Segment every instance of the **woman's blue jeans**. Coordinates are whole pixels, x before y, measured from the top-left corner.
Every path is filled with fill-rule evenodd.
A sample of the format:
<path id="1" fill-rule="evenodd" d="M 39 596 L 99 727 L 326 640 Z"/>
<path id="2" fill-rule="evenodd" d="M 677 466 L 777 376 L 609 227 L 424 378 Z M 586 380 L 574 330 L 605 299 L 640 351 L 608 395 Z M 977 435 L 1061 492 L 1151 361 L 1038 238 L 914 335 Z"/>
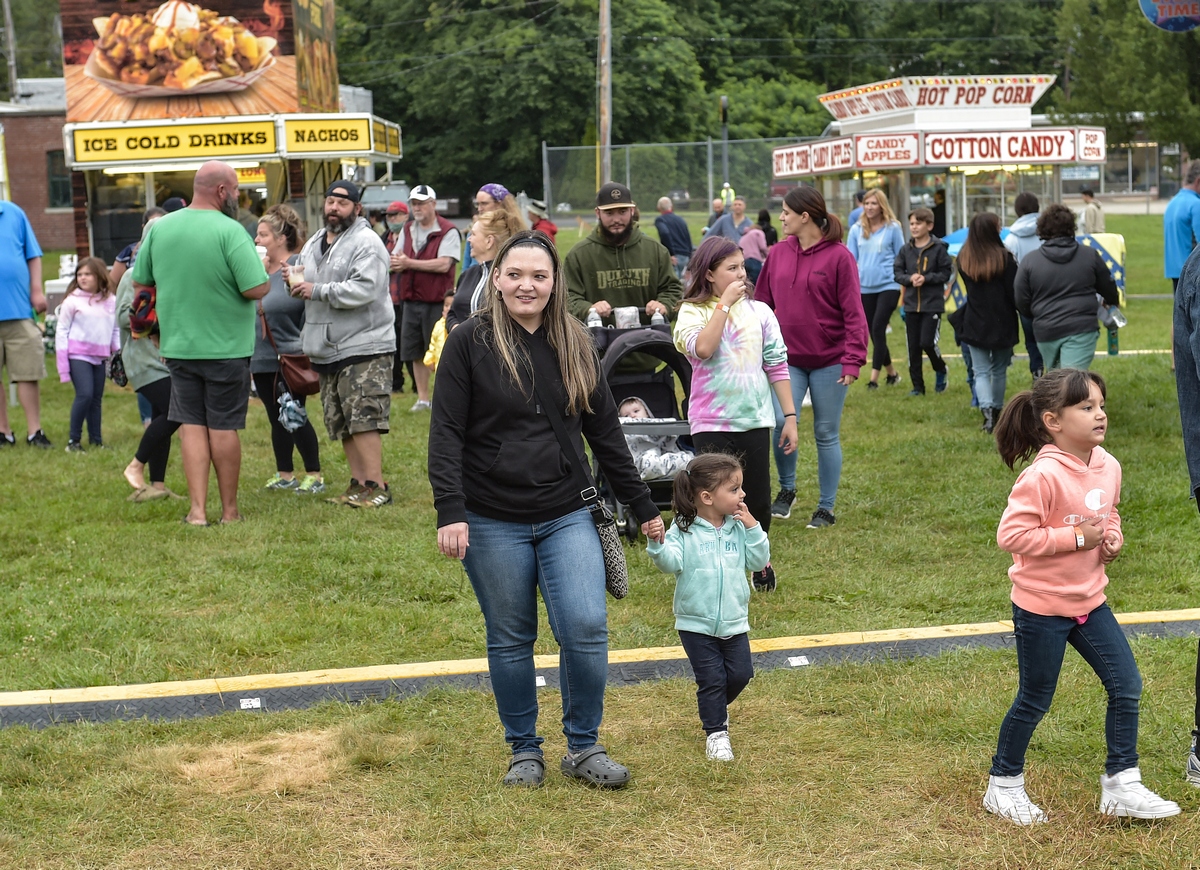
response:
<path id="1" fill-rule="evenodd" d="M 540 589 L 551 628 L 560 649 L 559 674 L 563 712 L 563 729 L 570 753 L 576 753 L 597 744 L 608 670 L 608 640 L 603 557 L 595 524 L 585 507 L 570 514 L 548 522 L 532 524 L 499 521 L 468 512 L 469 542 L 464 564 L 485 619 L 489 670 L 500 719 L 513 752 L 539 751 L 543 739 L 537 735 L 538 704 L 533 652 L 538 630 L 537 594 Z"/>
<path id="2" fill-rule="evenodd" d="M 838 364 L 829 367 L 808 370 L 789 366 L 790 382 L 798 424 L 802 401 L 806 391 L 810 393 L 812 405 L 814 438 L 817 451 L 818 479 L 820 495 L 818 507 L 833 513 L 842 467 L 842 450 L 840 444 L 840 423 L 848 387 L 837 382 L 842 376 L 842 366 Z M 785 454 L 778 443 L 782 433 L 783 419 L 781 406 L 772 391 L 776 420 L 773 444 L 774 455 L 781 489 L 795 490 L 798 453 Z"/>
<path id="3" fill-rule="evenodd" d="M 963 343 L 963 349 L 969 356 L 974 375 L 974 391 L 980 408 L 1003 408 L 1007 378 L 1007 370 L 1012 358 L 1012 348 L 1000 350 L 981 348 Z"/>
<path id="4" fill-rule="evenodd" d="M 1137 742 L 1139 706 L 1142 680 L 1126 638 L 1107 604 L 1102 604 L 1088 615 L 1087 621 L 1080 626 L 1073 618 L 1037 615 L 1013 604 L 1013 615 L 1019 675 L 1018 693 L 1001 726 L 996 753 L 989 773 L 996 776 L 1016 776 L 1023 772 L 1026 752 L 1035 728 L 1049 708 L 1056 688 L 1067 643 L 1078 651 L 1100 678 L 1108 694 L 1108 702 L 1105 728 L 1107 745 L 1106 773 L 1110 775 L 1138 765 Z"/>

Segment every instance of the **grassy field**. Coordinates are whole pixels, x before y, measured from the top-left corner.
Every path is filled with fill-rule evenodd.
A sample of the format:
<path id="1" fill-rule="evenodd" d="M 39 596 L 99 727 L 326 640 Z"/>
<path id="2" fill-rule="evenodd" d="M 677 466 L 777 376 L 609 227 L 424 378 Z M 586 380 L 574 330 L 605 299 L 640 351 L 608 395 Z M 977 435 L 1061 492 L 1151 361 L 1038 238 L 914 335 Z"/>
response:
<path id="1" fill-rule="evenodd" d="M 1105 824 L 1094 813 L 1103 756 L 1103 693 L 1072 653 L 1058 699 L 1030 749 L 1030 790 L 1052 814 L 1052 826 L 1027 833 L 986 816 L 979 806 L 995 733 L 1016 684 L 1011 653 L 973 651 L 917 662 L 764 673 L 734 707 L 736 763 L 720 768 L 705 762 L 691 685 L 677 681 L 610 691 L 602 740 L 636 773 L 633 787 L 620 795 L 598 794 L 553 775 L 542 792 L 516 795 L 499 789 L 505 749 L 489 695 L 439 692 L 404 702 L 176 723 L 125 723 L 0 732 L 0 865 L 42 868 L 777 867 L 1195 867 L 1200 850 L 1199 795 L 1182 784 L 1196 641 L 1140 641 L 1134 645 L 1146 679 L 1141 745 L 1148 784 L 1184 804 L 1185 817 L 1158 826 Z M 436 553 L 431 497 L 424 473 L 428 416 L 408 413 L 412 396 L 397 397 L 384 463 L 397 500 L 389 509 L 360 513 L 258 488 L 274 471 L 266 419 L 255 403 L 243 439 L 242 524 L 204 529 L 182 526 L 183 502 L 128 504 L 121 474 L 141 432 L 132 395 L 111 387 L 105 403 L 106 451 L 63 454 L 71 388 L 44 381 L 44 425 L 58 450 L 0 450 L 0 685 L 5 690 L 101 685 L 483 656 L 483 623 L 464 572 Z M 845 469 L 833 529 L 802 528 L 817 499 L 810 417 L 801 417 L 800 495 L 792 518 L 771 527 L 780 591 L 751 602 L 754 637 L 1008 619 L 1007 557 L 994 546 L 995 527 L 1014 476 L 1000 462 L 970 407 L 961 359 L 953 359 L 948 392 L 911 400 L 902 390 L 851 388 L 843 426 Z M 1119 612 L 1196 606 L 1196 507 L 1189 502 L 1172 377 L 1167 356 L 1098 357 L 1095 368 L 1109 380 L 1110 450 L 1123 462 L 1126 550 L 1111 570 L 1110 601 Z M 632 594 L 609 605 L 612 648 L 673 645 L 672 586 L 637 547 L 628 547 Z M 1133 299 L 1122 348 L 1165 348 L 1169 303 Z M 1154 245 L 1130 242 L 1130 286 L 1158 286 Z M 548 758 L 561 752 L 554 692 L 543 697 Z M 339 489 L 348 476 L 340 451 L 323 444 L 326 476 Z M 1150 232 L 1156 218 L 1113 218 L 1134 235 Z M 1010 395 L 1029 381 L 1019 361 L 1010 371 Z M 176 454 L 166 482 L 185 490 Z M 556 651 L 544 619 L 539 654 Z"/>

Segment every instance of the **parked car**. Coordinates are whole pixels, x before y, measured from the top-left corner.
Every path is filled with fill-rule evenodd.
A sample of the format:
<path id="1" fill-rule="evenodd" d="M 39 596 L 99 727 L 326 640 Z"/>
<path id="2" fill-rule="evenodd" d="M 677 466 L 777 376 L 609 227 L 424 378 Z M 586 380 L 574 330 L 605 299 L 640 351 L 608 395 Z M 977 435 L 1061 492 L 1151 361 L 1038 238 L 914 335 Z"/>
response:
<path id="1" fill-rule="evenodd" d="M 668 195 L 675 207 L 682 209 L 687 209 L 690 205 L 690 196 L 688 191 L 684 189 L 671 190 Z"/>
<path id="2" fill-rule="evenodd" d="M 410 187 L 406 182 L 401 180 L 381 184 L 377 183 L 369 183 L 364 187 L 360 199 L 364 214 L 374 210 L 385 211 L 388 205 L 396 200 L 407 203 L 410 192 Z"/>

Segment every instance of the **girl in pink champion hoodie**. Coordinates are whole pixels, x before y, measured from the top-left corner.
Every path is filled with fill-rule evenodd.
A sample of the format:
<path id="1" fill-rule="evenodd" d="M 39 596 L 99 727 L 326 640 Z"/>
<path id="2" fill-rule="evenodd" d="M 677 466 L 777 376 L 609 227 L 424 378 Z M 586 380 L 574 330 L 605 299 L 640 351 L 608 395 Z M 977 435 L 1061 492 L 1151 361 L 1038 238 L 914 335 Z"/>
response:
<path id="1" fill-rule="evenodd" d="M 997 532 L 998 546 L 1014 555 L 1009 572 L 1019 679 L 1017 695 L 1002 724 L 983 803 L 986 810 L 1023 826 L 1047 821 L 1047 815 L 1026 795 L 1023 772 L 1026 750 L 1036 727 L 1051 705 L 1067 644 L 1073 646 L 1094 670 L 1109 694 L 1106 722 L 1107 760 L 1101 781 L 1100 812 L 1110 816 L 1157 820 L 1179 814 L 1179 806 L 1142 786 L 1137 753 L 1138 714 L 1142 680 L 1127 641 L 1106 601 L 1107 567 L 1124 546 L 1119 513 L 1121 466 L 1101 446 L 1106 434 L 1105 385 L 1100 375 L 1076 369 L 1058 369 L 1037 380 L 1032 390 L 1017 394 L 1004 409 L 994 430 L 999 453 L 1010 469 L 1019 460 L 1034 459 L 1015 482 Z"/>

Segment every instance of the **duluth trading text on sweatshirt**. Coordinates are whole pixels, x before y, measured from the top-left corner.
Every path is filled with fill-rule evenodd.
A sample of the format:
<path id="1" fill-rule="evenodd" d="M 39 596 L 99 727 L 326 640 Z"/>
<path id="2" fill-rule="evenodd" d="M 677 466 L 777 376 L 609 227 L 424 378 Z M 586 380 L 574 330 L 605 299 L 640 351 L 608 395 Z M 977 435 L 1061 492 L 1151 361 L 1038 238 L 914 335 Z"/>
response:
<path id="1" fill-rule="evenodd" d="M 1103 591 L 1109 580 L 1100 558 L 1101 549 L 1077 550 L 1074 527 L 1099 519 L 1101 531 L 1121 533 L 1121 521 L 1117 509 L 1120 497 L 1121 469 L 1119 462 L 1099 446 L 1093 448 L 1088 464 L 1049 443 L 1040 450 L 1032 464 L 1021 472 L 1013 488 L 996 534 L 999 546 L 1014 556 L 1009 575 L 1013 583 L 1011 600 L 1022 609 L 1044 616 L 1080 617 L 1086 615 L 1107 600 Z"/>

